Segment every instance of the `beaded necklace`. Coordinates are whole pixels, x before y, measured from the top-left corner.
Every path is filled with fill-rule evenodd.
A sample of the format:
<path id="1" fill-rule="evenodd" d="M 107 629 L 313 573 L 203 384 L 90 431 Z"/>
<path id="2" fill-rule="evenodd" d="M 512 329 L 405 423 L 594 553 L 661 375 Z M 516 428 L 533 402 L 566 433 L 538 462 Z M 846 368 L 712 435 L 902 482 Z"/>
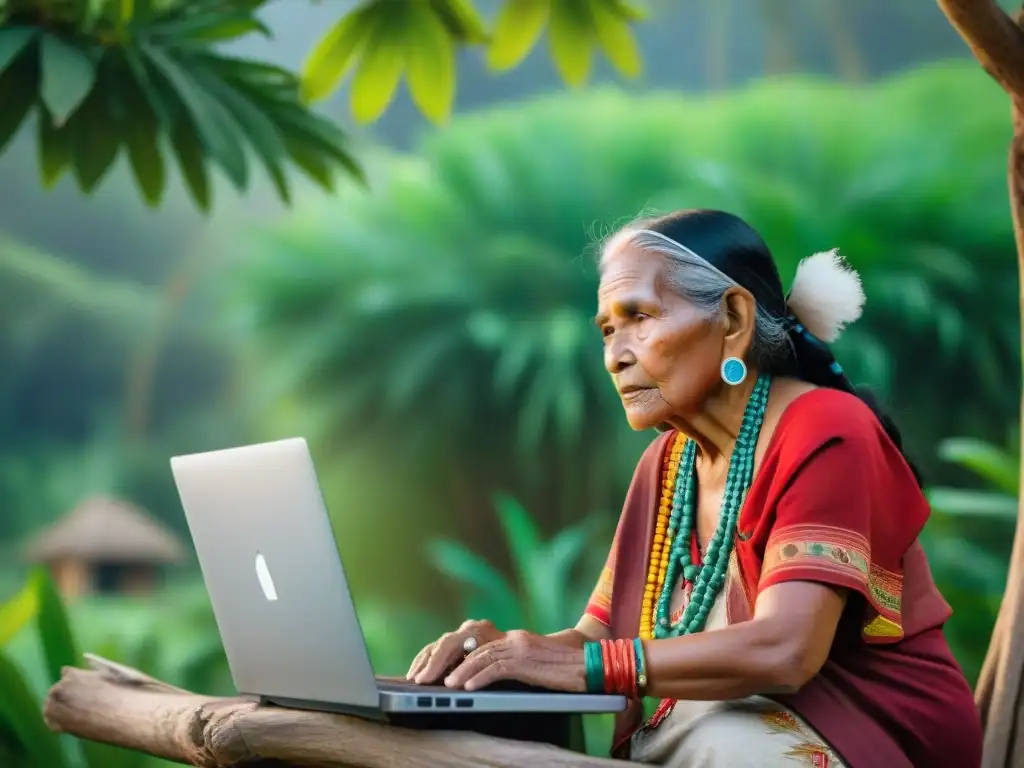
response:
<path id="1" fill-rule="evenodd" d="M 686 443 L 685 435 L 677 434 L 663 461 L 662 476 L 662 489 L 649 562 L 649 571 L 643 597 L 639 633 L 641 638 L 647 640 L 653 639 L 654 607 L 664 585 L 672 542 L 668 529 L 668 525 L 681 454 Z"/>
<path id="2" fill-rule="evenodd" d="M 669 454 L 663 484 L 663 490 L 651 553 L 651 561 L 641 615 L 640 636 L 646 639 L 672 637 L 700 632 L 725 581 L 739 513 L 753 477 L 754 457 L 771 383 L 771 376 L 763 374 L 758 377 L 747 404 L 730 462 L 719 520 L 700 565 L 694 564 L 691 552 L 691 540 L 696 528 L 696 443 L 678 436 Z M 679 621 L 673 621 L 670 613 L 672 596 L 680 573 L 690 589 L 690 597 Z M 669 486 L 672 490 L 671 504 L 665 504 Z M 681 454 L 675 452 L 681 445 Z"/>

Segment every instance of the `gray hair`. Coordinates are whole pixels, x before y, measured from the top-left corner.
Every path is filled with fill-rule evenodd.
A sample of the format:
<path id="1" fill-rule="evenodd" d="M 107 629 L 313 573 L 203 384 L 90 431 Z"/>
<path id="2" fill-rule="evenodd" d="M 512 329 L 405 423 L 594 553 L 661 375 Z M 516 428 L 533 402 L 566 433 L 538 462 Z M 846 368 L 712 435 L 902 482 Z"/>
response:
<path id="1" fill-rule="evenodd" d="M 712 316 L 723 312 L 722 300 L 727 289 L 742 286 L 701 256 L 673 239 L 653 230 L 641 227 L 626 227 L 607 240 L 601 254 L 601 267 L 610 254 L 629 248 L 663 257 L 666 266 L 665 277 L 667 284 L 674 293 L 691 303 L 700 311 Z M 756 304 L 754 333 L 749 355 L 750 362 L 763 370 L 785 355 L 791 344 L 786 319 L 772 315 L 760 305 Z"/>

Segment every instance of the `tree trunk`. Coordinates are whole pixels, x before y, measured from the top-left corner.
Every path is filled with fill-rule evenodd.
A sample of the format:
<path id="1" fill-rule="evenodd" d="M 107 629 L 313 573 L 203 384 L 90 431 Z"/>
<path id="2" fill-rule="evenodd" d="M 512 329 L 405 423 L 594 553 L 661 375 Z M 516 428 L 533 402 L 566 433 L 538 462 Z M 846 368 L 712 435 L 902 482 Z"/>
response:
<path id="1" fill-rule="evenodd" d="M 706 73 L 708 85 L 712 90 L 722 90 L 729 86 L 729 51 L 731 15 L 732 11 L 730 0 L 705 0 L 704 11 L 707 16 L 707 35 L 705 40 L 706 52 Z"/>
<path id="2" fill-rule="evenodd" d="M 376 768 L 513 767 L 534 765 L 549 768 L 625 768 L 629 763 L 590 756 L 542 744 L 491 737 L 467 731 L 414 730 L 342 715 L 261 706 L 243 699 L 200 696 L 153 679 L 133 669 L 92 656 L 86 656 L 92 670 L 65 668 L 62 678 L 50 691 L 44 705 L 45 720 L 51 729 L 92 741 L 110 744 L 200 768 Z"/>
<path id="3" fill-rule="evenodd" d="M 1020 695 L 1024 678 L 1024 525 L 1019 524 L 1024 517 L 1023 493 L 1008 575 L 1008 582 L 976 692 L 976 697 L 985 729 L 983 768 L 999 768 L 1024 765 L 1024 701 Z M 1003 88 L 1010 96 L 1013 118 L 1013 135 L 1009 152 L 1008 179 L 1012 217 L 1016 242 L 1019 273 L 1024 276 L 1024 34 L 1018 21 L 1012 19 L 992 0 L 938 0 L 939 6 L 966 42 L 981 65 Z M 1024 344 L 1024 289 L 1020 298 L 1022 344 Z M 1020 414 L 1024 420 L 1024 403 Z"/>
<path id="4" fill-rule="evenodd" d="M 764 24 L 764 73 L 771 76 L 788 74 L 797 68 L 794 40 L 791 34 L 793 17 L 790 0 L 760 0 L 759 6 Z"/>
<path id="5" fill-rule="evenodd" d="M 866 76 L 866 68 L 855 33 L 841 6 L 842 0 L 818 0 L 823 23 L 838 73 L 848 82 L 862 82 Z"/>
<path id="6" fill-rule="evenodd" d="M 155 319 L 155 325 L 144 339 L 129 363 L 125 391 L 125 428 L 128 439 L 134 443 L 143 439 L 149 426 L 156 372 L 165 343 L 180 309 L 199 276 L 203 266 L 203 255 L 198 248 L 194 248 L 182 258 L 165 281 L 161 295 L 160 310 Z"/>
<path id="7" fill-rule="evenodd" d="M 1021 699 L 1021 689 L 1024 682 L 1024 570 L 1024 526 L 1020 525 L 1019 515 L 1005 592 L 976 691 L 976 696 L 985 729 L 985 768 L 1024 764 L 1024 745 L 1018 737 L 1024 734 L 1024 703 Z M 1008 176 L 1012 218 L 1018 250 L 1018 268 L 1024 266 L 1024 112 L 1021 104 L 1015 97 L 1013 107 L 1013 136 L 1010 147 Z M 1024 319 L 1024 290 L 1019 301 Z M 1022 344 L 1024 344 L 1024 325 L 1022 325 Z M 1024 464 L 1020 469 L 1024 476 Z"/>

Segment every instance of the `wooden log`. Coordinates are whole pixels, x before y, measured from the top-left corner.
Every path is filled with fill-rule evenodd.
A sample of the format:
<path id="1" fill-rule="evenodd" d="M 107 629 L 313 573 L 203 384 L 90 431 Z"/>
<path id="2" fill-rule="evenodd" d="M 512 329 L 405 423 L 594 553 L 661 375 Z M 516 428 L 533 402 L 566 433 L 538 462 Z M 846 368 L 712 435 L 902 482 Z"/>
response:
<path id="1" fill-rule="evenodd" d="M 414 730 L 342 715 L 262 706 L 246 699 L 205 697 L 169 685 L 130 668 L 90 655 L 87 659 L 90 669 L 65 668 L 61 680 L 49 691 L 44 704 L 44 716 L 51 729 L 93 741 L 115 745 L 201 768 L 289 766 L 293 768 L 427 768 L 485 766 L 495 768 L 541 765 L 556 768 L 615 768 L 629 763 L 586 755 L 545 745 L 486 736 L 466 731 Z"/>

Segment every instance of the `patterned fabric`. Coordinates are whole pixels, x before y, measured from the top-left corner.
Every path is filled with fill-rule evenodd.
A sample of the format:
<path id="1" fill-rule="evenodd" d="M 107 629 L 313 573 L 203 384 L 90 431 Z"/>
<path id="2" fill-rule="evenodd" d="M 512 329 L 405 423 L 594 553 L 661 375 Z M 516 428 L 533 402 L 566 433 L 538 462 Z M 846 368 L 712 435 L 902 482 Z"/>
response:
<path id="1" fill-rule="evenodd" d="M 833 748 L 813 728 L 791 711 L 777 702 L 760 695 L 732 701 L 662 701 L 654 714 L 633 737 L 630 758 L 636 762 L 679 768 L 796 768 L 801 765 L 823 768 L 847 768 Z M 716 601 L 704 632 L 723 629 L 728 622 L 724 591 Z M 673 605 L 685 605 L 686 599 L 677 594 Z"/>
<path id="2" fill-rule="evenodd" d="M 800 524 L 778 529 L 772 532 L 766 550 L 762 574 L 766 575 L 775 569 L 796 566 L 803 566 L 843 572 L 866 583 L 869 575 L 869 543 L 864 536 L 842 528 L 817 524 Z"/>
<path id="3" fill-rule="evenodd" d="M 840 768 L 842 762 L 837 754 L 814 733 L 791 713 L 781 708 L 774 708 L 760 712 L 760 718 L 767 726 L 770 733 L 781 735 L 788 738 L 789 749 L 782 754 L 787 757 L 791 758 L 798 763 L 817 768 Z"/>
<path id="4" fill-rule="evenodd" d="M 606 626 L 610 626 L 610 612 L 614 567 L 613 558 L 609 558 L 609 562 L 605 566 L 593 591 L 585 610 L 586 614 L 596 619 Z"/>
<path id="5" fill-rule="evenodd" d="M 861 630 L 866 637 L 883 638 L 901 638 L 903 634 L 900 616 L 902 605 L 902 576 L 884 569 L 871 562 L 870 544 L 865 536 L 844 528 L 819 524 L 791 524 L 772 531 L 767 543 L 761 576 L 762 582 L 772 575 L 774 581 L 790 572 L 804 580 L 814 573 L 826 582 L 837 581 L 841 584 L 852 582 L 867 596 L 876 615 L 871 616 Z"/>
<path id="6" fill-rule="evenodd" d="M 616 560 L 618 549 L 619 529 L 617 528 L 604 566 L 586 607 L 584 613 L 599 621 L 606 626 L 610 626 L 610 612 Z"/>

